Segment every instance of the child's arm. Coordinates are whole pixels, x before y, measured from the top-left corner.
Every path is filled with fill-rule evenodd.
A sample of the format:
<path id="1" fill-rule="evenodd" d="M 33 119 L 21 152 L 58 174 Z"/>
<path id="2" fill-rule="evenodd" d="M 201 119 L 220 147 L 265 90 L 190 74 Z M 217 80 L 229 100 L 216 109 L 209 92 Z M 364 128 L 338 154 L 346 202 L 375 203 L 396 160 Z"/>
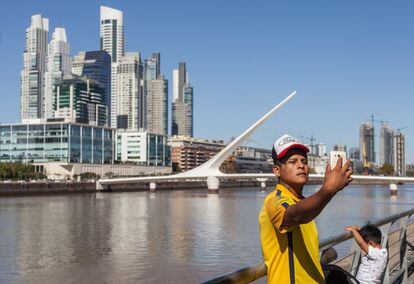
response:
<path id="1" fill-rule="evenodd" d="M 355 226 L 349 226 L 344 228 L 346 231 L 350 231 L 352 233 L 355 240 L 362 250 L 366 253 L 368 253 L 368 249 L 369 247 L 368 243 L 366 243 L 362 237 L 358 232 L 359 228 Z"/>

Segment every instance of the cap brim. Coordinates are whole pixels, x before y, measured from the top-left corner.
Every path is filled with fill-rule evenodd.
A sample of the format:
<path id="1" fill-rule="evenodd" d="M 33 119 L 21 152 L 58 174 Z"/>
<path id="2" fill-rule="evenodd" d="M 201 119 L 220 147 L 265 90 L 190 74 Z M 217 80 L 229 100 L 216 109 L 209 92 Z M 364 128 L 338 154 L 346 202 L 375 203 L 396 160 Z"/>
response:
<path id="1" fill-rule="evenodd" d="M 292 149 L 300 149 L 305 151 L 305 153 L 307 153 L 309 152 L 309 148 L 305 146 L 302 144 L 293 144 L 291 145 L 285 149 L 280 153 L 277 155 L 277 159 L 279 159 L 286 155 L 287 152 Z"/>

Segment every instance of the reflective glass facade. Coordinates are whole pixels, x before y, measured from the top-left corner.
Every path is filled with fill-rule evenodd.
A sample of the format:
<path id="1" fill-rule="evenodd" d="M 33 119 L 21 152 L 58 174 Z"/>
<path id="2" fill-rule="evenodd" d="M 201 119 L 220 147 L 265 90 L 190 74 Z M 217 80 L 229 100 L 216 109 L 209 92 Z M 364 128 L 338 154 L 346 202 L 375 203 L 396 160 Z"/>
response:
<path id="1" fill-rule="evenodd" d="M 172 115 L 172 136 L 176 135 L 187 136 L 193 137 L 193 87 L 189 84 L 188 79 L 188 74 L 185 62 L 180 62 L 178 69 L 173 70 L 173 92 Z"/>
<path id="2" fill-rule="evenodd" d="M 56 102 L 53 107 L 56 118 L 66 118 L 78 123 L 102 126 L 108 126 L 108 107 L 106 106 L 104 85 L 94 80 L 82 77 L 72 76 L 67 76 L 63 79 L 57 80 L 56 87 L 56 91 L 58 94 Z"/>
<path id="3" fill-rule="evenodd" d="M 116 160 L 120 162 L 132 162 L 143 165 L 160 166 L 171 166 L 170 157 L 170 148 L 167 144 L 167 136 L 153 133 L 146 132 L 128 131 L 118 130 L 116 137 L 116 143 L 115 148 L 116 156 Z"/>
<path id="4" fill-rule="evenodd" d="M 27 124 L 5 125 L 0 125 L 0 162 L 17 162 L 17 161 L 34 163 L 53 162 L 76 163 L 91 163 L 95 164 L 112 163 L 114 154 L 113 147 L 113 140 L 114 134 L 112 129 L 87 125 L 68 123 L 43 123 L 39 124 Z"/>

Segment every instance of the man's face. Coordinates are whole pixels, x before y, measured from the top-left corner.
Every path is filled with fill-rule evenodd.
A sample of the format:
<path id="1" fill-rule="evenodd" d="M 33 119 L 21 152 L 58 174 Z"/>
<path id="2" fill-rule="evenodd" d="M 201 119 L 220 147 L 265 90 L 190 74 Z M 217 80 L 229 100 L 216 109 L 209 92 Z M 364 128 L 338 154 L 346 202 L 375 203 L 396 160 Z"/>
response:
<path id="1" fill-rule="evenodd" d="M 281 180 L 290 186 L 294 188 L 298 186 L 301 187 L 307 183 L 308 179 L 309 169 L 307 157 L 306 153 L 302 150 L 298 149 L 292 149 L 285 155 L 281 161 L 282 163 L 279 165 L 274 166 L 273 171 L 276 175 L 280 176 Z"/>

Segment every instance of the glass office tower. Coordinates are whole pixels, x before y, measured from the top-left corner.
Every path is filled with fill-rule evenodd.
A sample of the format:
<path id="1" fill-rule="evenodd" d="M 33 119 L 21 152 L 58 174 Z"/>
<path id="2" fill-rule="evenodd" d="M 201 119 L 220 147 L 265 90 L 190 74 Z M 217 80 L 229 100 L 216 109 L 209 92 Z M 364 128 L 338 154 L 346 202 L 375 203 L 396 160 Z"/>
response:
<path id="1" fill-rule="evenodd" d="M 35 163 L 54 162 L 100 164 L 113 163 L 114 155 L 113 144 L 114 130 L 109 128 L 64 122 L 48 122 L 44 123 L 18 124 L 0 126 L 0 162 L 14 162 Z"/>

